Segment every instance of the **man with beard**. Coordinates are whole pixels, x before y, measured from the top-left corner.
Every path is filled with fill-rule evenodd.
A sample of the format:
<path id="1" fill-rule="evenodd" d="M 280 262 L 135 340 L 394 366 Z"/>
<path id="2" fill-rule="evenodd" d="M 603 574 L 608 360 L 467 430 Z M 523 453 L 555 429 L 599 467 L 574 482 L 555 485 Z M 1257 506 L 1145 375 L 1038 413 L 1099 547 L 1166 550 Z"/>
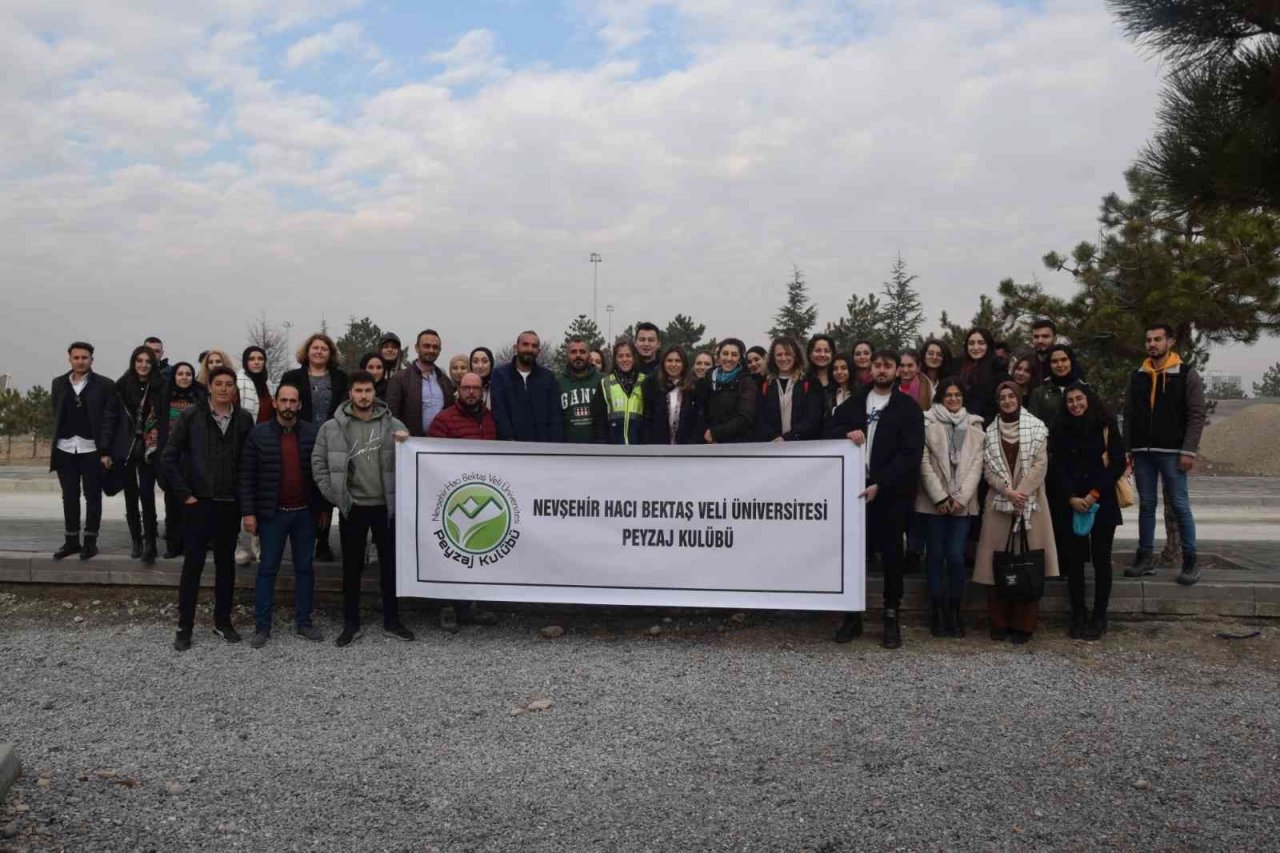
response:
<path id="1" fill-rule="evenodd" d="M 564 440 L 568 443 L 592 443 L 594 439 L 591 406 L 592 400 L 599 390 L 600 375 L 589 359 L 589 348 L 587 342 L 580 338 L 569 339 L 567 350 L 567 365 L 565 373 L 559 377 L 560 404 L 563 411 L 564 429 Z"/>
<path id="2" fill-rule="evenodd" d="M 1031 334 L 1031 342 L 1035 357 L 1034 363 L 1035 367 L 1029 386 L 1033 390 L 1050 377 L 1049 359 L 1051 351 L 1057 339 L 1056 325 L 1052 320 L 1045 318 L 1039 318 L 1032 323 Z"/>
<path id="3" fill-rule="evenodd" d="M 190 649 L 200 578 L 211 546 L 215 564 L 214 631 L 229 644 L 241 640 L 230 619 L 235 575 L 234 551 L 240 524 L 238 477 L 244 442 L 254 423 L 250 415 L 235 404 L 236 374 L 229 366 L 219 366 L 208 372 L 209 398 L 186 410 L 174 426 L 161 458 L 167 485 L 183 503 L 183 539 L 185 551 L 179 590 L 179 624 L 174 646 L 179 652 Z"/>
<path id="4" fill-rule="evenodd" d="M 343 562 L 343 590 L 344 627 L 335 644 L 343 648 L 361 636 L 359 607 L 366 546 L 371 535 L 377 552 L 384 633 L 410 642 L 415 635 L 400 622 L 396 592 L 394 541 L 395 443 L 409 437 L 404 424 L 392 416 L 386 404 L 376 399 L 374 378 L 367 371 L 357 371 L 350 377 L 349 398 L 321 428 L 311 456 L 312 474 L 323 497 L 339 509 Z"/>
<path id="5" fill-rule="evenodd" d="M 636 369 L 642 378 L 650 376 L 658 370 L 659 362 L 659 352 L 661 345 L 659 328 L 651 322 L 642 322 L 636 325 L 634 344 L 638 355 L 638 361 Z"/>
<path id="6" fill-rule="evenodd" d="M 249 643 L 254 649 L 263 647 L 271 636 L 276 577 L 284 554 L 286 540 L 291 544 L 295 583 L 294 596 L 296 633 L 316 643 L 324 638 L 312 622 L 314 591 L 313 555 L 315 539 L 314 514 L 321 504 L 312 475 L 310 462 L 319 428 L 312 422 L 298 420 L 300 393 L 296 386 L 283 384 L 275 391 L 273 419 L 255 426 L 245 440 L 240 469 L 240 501 L 244 532 L 261 539 L 261 556 L 256 583 L 255 606 L 255 632 Z"/>
<path id="7" fill-rule="evenodd" d="M 903 594 L 903 540 L 908 516 L 912 511 L 924 444 L 923 414 L 917 403 L 897 387 L 898 354 L 885 349 L 873 355 L 871 365 L 872 382 L 838 407 L 834 412 L 828 438 L 846 437 L 863 448 L 867 469 L 864 491 L 858 496 L 866 501 L 865 529 L 874 549 L 880 553 L 884 572 L 884 648 L 901 647 L 898 610 Z M 862 632 L 862 614 L 849 612 L 836 635 L 836 642 L 848 642 Z"/>
<path id="8" fill-rule="evenodd" d="M 535 331 L 527 330 L 518 334 L 513 361 L 494 369 L 490 385 L 490 403 L 500 440 L 527 442 L 547 442 L 558 443 L 563 441 L 564 427 L 558 384 L 553 373 L 537 363 L 541 341 Z"/>
<path id="9" fill-rule="evenodd" d="M 442 349 L 441 338 L 433 329 L 424 329 L 417 337 L 415 347 L 417 358 L 410 366 L 399 371 L 387 382 L 386 401 L 392 415 L 406 425 L 411 436 L 424 437 L 435 415 L 454 404 L 455 391 L 452 379 L 436 365 Z"/>

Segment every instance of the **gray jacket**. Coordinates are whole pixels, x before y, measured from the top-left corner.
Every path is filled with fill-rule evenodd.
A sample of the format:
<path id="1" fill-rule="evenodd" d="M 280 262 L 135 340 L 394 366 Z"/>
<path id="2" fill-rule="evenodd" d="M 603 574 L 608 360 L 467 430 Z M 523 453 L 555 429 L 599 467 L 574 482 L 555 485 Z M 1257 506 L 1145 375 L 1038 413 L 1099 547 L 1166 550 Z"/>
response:
<path id="1" fill-rule="evenodd" d="M 353 504 L 348 484 L 348 474 L 351 458 L 351 451 L 346 428 L 352 417 L 350 400 L 336 410 L 333 418 L 323 424 L 317 437 L 311 459 L 312 470 L 315 482 L 325 499 L 337 507 L 344 516 L 349 515 Z M 394 515 L 395 497 L 395 440 L 384 442 L 379 453 L 379 462 L 382 470 L 386 504 L 388 515 Z M 390 433 L 406 431 L 405 425 L 391 415 L 387 404 L 375 400 L 372 419 L 385 419 Z"/>

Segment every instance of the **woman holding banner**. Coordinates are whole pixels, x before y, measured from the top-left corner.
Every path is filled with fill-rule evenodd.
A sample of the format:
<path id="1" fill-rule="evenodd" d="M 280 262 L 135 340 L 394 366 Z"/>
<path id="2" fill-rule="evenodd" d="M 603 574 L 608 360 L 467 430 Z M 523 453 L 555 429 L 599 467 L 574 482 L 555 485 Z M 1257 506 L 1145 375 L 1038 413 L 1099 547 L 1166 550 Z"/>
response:
<path id="1" fill-rule="evenodd" d="M 762 394 L 757 406 L 756 441 L 765 442 L 816 440 L 821 434 L 825 396 L 824 390 L 806 378 L 805 360 L 798 343 L 790 337 L 779 337 L 772 342 L 768 363 L 768 373 Z"/>
<path id="2" fill-rule="evenodd" d="M 632 342 L 623 340 L 614 345 L 612 356 L 613 369 L 600 382 L 600 389 L 591 399 L 591 411 L 595 444 L 635 445 L 644 443 L 645 429 L 645 378 L 638 370 L 639 359 L 637 351 Z"/>
<path id="3" fill-rule="evenodd" d="M 645 443 L 660 445 L 691 444 L 698 443 L 701 418 L 694 391 L 695 383 L 686 354 L 679 346 L 670 346 L 663 352 L 658 369 L 646 380 L 645 401 L 647 406 Z"/>
<path id="4" fill-rule="evenodd" d="M 699 394 L 704 420 L 703 442 L 710 444 L 746 442 L 752 440 L 755 424 L 755 411 L 758 387 L 754 379 L 745 373 L 742 359 L 746 347 L 740 339 L 726 338 L 717 348 L 718 367 L 700 383 Z"/>

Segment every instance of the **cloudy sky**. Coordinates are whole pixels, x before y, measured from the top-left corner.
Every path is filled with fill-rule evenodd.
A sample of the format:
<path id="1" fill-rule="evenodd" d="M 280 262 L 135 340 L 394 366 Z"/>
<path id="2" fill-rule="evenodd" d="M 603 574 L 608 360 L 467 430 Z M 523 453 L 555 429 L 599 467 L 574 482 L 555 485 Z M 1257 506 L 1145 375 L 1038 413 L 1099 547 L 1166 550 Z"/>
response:
<path id="1" fill-rule="evenodd" d="M 685 312 L 708 324 L 708 334 L 763 338 L 794 262 L 806 273 L 823 322 L 838 317 L 850 293 L 876 289 L 899 251 L 919 277 L 932 328 L 941 309 L 966 319 L 1002 277 L 1037 278 L 1062 293 L 1071 283 L 1042 269 L 1041 255 L 1094 237 L 1100 196 L 1123 188 L 1122 172 L 1150 130 L 1161 68 L 1120 37 L 1101 0 L 1006 3 L 943 0 L 483 0 L 454 4 L 382 0 L 8 0 L 0 10 L 0 272 L 5 302 L 0 366 L 25 386 L 62 371 L 66 341 L 85 337 L 99 345 L 98 369 L 118 376 L 132 345 L 154 332 L 180 357 L 214 345 L 238 354 L 254 316 L 292 323 L 295 342 L 325 319 L 339 331 L 352 313 L 408 336 L 425 325 L 442 330 L 447 354 L 481 344 L 499 347 L 528 325 L 557 340 L 573 315 L 592 312 L 590 251 L 600 252 L 600 305 L 616 305 L 614 326 Z M 1274 339 L 1257 348 L 1219 350 L 1211 366 L 1256 377 L 1280 352 Z"/>

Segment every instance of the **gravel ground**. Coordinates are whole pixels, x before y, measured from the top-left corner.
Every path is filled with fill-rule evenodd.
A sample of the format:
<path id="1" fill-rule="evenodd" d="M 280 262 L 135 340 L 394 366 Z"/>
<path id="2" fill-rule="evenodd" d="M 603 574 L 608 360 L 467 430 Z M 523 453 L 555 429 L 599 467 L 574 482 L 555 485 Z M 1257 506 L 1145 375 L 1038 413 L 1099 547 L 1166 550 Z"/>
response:
<path id="1" fill-rule="evenodd" d="M 1212 638 L 1228 622 L 1126 623 L 1097 645 L 1069 642 L 1058 625 L 1048 626 L 1024 649 L 992 644 L 980 630 L 961 642 L 935 640 L 913 625 L 900 652 L 883 652 L 867 637 L 847 647 L 830 643 L 831 615 L 548 610 L 505 613 L 502 626 L 445 636 L 411 613 L 420 641 L 408 644 L 372 632 L 348 649 L 310 644 L 283 631 L 264 650 L 222 644 L 202 625 L 191 653 L 173 653 L 168 591 L 0 588 L 0 740 L 14 741 L 27 771 L 0 808 L 0 850 L 479 850 L 1248 849 L 1274 849 L 1279 814 L 1280 639 L 1270 623 L 1261 639 L 1231 642 Z M 337 607 L 326 600 L 320 625 L 332 638 Z M 538 629 L 553 622 L 568 629 L 561 639 L 540 639 Z"/>

